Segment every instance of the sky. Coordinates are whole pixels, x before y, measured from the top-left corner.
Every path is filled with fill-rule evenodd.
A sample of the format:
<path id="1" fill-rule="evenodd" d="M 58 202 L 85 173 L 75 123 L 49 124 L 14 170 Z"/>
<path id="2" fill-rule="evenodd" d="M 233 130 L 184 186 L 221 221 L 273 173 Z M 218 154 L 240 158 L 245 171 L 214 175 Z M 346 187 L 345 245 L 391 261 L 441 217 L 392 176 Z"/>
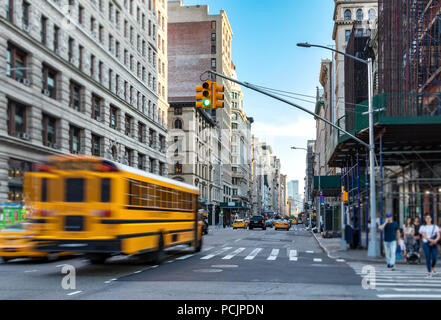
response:
<path id="1" fill-rule="evenodd" d="M 221 9 L 225 10 L 233 32 L 232 49 L 232 60 L 236 67 L 238 80 L 266 87 L 312 96 L 316 97 L 316 87 L 320 87 L 319 76 L 321 59 L 331 59 L 331 52 L 316 48 L 298 48 L 295 43 L 304 42 L 325 45 L 333 44 L 332 36 L 334 1 L 328 0 L 183 0 L 184 5 L 209 5 L 210 14 L 218 14 Z M 312 116 L 291 106 L 243 87 L 244 109 L 248 117 L 253 117 L 255 121 L 252 127 L 252 133 L 272 146 L 274 155 L 281 159 L 282 173 L 288 175 L 288 180 L 299 180 L 299 193 L 303 195 L 304 181 L 306 166 L 306 150 L 291 150 L 292 146 L 306 148 L 307 140 L 315 139 L 316 133 L 315 121 Z M 292 101 L 314 112 L 315 105 L 304 101 L 294 100 Z M 316 99 L 298 96 L 302 99 L 314 101 Z"/>

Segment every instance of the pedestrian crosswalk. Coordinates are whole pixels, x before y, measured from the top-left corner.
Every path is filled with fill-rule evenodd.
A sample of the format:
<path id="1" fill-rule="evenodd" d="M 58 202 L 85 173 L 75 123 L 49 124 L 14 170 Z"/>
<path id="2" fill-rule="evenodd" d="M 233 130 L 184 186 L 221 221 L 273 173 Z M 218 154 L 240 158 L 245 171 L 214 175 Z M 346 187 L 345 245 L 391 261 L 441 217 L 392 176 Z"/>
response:
<path id="1" fill-rule="evenodd" d="M 369 267 L 368 264 L 359 262 L 349 262 L 348 265 L 361 277 L 361 281 L 365 284 L 371 284 L 367 290 L 374 290 L 379 299 L 441 299 L 441 275 L 436 275 L 431 278 L 427 278 L 427 273 L 424 265 L 397 265 L 395 270 L 389 270 L 386 266 L 377 264 Z"/>
<path id="2" fill-rule="evenodd" d="M 299 257 L 302 261 L 307 260 L 312 263 L 323 262 L 323 259 L 311 254 L 314 251 L 304 251 L 300 252 L 299 250 L 290 248 L 253 248 L 239 247 L 234 248 L 230 246 L 226 247 L 222 246 L 217 248 L 213 247 L 205 248 L 199 258 L 201 260 L 209 260 L 217 258 L 223 260 L 242 259 L 246 261 L 250 261 L 258 259 L 263 259 L 267 261 L 275 261 L 283 259 L 294 262 L 299 261 Z M 187 259 L 189 257 L 184 256 L 181 260 Z"/>

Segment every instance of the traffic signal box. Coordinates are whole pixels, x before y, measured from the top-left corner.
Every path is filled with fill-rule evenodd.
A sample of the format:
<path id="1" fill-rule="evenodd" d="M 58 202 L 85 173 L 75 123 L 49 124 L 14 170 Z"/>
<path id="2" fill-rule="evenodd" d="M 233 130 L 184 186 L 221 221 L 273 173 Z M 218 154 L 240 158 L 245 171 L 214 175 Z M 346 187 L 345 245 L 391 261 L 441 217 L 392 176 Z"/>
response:
<path id="1" fill-rule="evenodd" d="M 202 84 L 202 86 L 197 86 L 196 89 L 196 107 L 198 108 L 202 108 L 207 109 L 212 107 L 212 88 L 213 82 L 211 81 L 207 81 Z"/>
<path id="2" fill-rule="evenodd" d="M 342 186 L 342 194 L 341 192 L 342 202 L 344 203 L 348 203 L 348 192 L 346 191 L 345 190 L 344 186 Z"/>
<path id="3" fill-rule="evenodd" d="M 211 108 L 215 109 L 224 107 L 224 94 L 222 94 L 224 91 L 224 87 L 218 85 L 214 82 L 208 80 L 201 85 L 203 86 L 196 86 L 196 108 L 202 108 L 207 109 Z"/>

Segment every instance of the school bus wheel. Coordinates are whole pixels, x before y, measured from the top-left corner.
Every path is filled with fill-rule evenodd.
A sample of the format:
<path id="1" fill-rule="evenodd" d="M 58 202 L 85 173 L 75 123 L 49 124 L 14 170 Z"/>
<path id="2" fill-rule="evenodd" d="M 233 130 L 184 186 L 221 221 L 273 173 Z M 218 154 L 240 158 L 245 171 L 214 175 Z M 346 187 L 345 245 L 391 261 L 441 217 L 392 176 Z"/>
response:
<path id="1" fill-rule="evenodd" d="M 109 256 L 108 254 L 88 254 L 87 257 L 92 264 L 104 264 L 106 260 Z"/>
<path id="2" fill-rule="evenodd" d="M 153 256 L 153 262 L 158 265 L 162 263 L 165 258 L 164 245 L 164 238 L 162 233 L 160 233 L 158 240 L 158 244 L 157 249 Z"/>

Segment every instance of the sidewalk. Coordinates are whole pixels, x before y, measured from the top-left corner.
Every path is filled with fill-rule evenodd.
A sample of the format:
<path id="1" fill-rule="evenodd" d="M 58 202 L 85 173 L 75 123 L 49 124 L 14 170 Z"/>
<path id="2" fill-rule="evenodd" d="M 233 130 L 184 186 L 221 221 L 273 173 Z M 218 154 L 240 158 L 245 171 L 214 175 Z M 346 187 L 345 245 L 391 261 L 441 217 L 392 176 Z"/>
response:
<path id="1" fill-rule="evenodd" d="M 322 238 L 321 235 L 312 232 L 313 235 L 322 249 L 330 258 L 337 259 L 343 259 L 347 261 L 354 261 L 374 263 L 385 263 L 385 257 L 373 258 L 367 256 L 367 250 L 363 249 L 349 249 L 345 251 L 340 250 L 341 244 L 341 238 Z M 398 264 L 406 263 L 405 259 L 395 262 Z"/>

